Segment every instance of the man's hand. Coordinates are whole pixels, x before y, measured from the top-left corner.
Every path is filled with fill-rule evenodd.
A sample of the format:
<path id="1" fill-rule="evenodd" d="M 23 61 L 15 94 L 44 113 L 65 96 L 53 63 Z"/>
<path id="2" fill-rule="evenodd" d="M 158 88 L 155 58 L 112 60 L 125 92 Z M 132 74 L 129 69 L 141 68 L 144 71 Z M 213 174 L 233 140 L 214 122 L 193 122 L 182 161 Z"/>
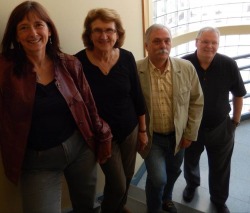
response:
<path id="1" fill-rule="evenodd" d="M 184 149 L 189 147 L 191 145 L 192 141 L 188 140 L 189 139 L 182 138 L 180 144 L 179 145 L 180 149 L 184 148 Z"/>

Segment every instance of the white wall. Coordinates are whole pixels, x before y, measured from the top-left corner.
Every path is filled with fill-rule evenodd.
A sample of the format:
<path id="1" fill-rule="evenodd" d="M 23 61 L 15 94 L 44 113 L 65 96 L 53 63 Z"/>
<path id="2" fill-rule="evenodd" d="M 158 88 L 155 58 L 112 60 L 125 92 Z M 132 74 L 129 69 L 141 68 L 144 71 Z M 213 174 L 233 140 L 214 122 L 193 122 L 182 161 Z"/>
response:
<path id="1" fill-rule="evenodd" d="M 118 0 L 43 0 L 36 0 L 39 2 L 46 8 L 57 28 L 59 34 L 62 51 L 71 54 L 73 54 L 84 48 L 81 38 L 83 27 L 83 22 L 88 11 L 93 8 L 100 7 L 106 7 L 114 9 L 120 14 L 126 33 L 126 39 L 123 48 L 124 48 L 132 52 L 137 60 L 143 57 L 142 7 L 142 0 L 128 0 L 124 1 Z M 21 213 L 21 203 L 18 186 L 16 187 L 5 178 L 1 158 L 0 160 L 0 212 L 9 213 Z M 0 42 L 2 39 L 6 23 L 11 12 L 15 6 L 22 2 L 21 0 L 0 0 Z M 98 169 L 99 180 L 97 186 L 97 192 L 101 192 L 104 182 L 103 173 Z M 69 207 L 70 203 L 66 191 L 66 187 L 64 182 L 63 205 L 64 208 Z M 136 169 L 140 166 L 142 160 L 138 154 Z"/>
<path id="2" fill-rule="evenodd" d="M 142 29 L 142 5 L 141 0 L 128 0 L 124 1 L 114 0 L 71 0 L 73 1 L 65 0 L 36 0 L 39 2 L 46 8 L 55 23 L 59 33 L 61 44 L 62 50 L 67 53 L 73 54 L 83 48 L 83 44 L 81 40 L 81 35 L 83 28 L 83 22 L 86 15 L 89 10 L 93 8 L 100 7 L 106 7 L 114 9 L 120 14 L 124 27 L 126 31 L 126 37 L 125 42 L 123 48 L 127 49 L 133 52 L 137 60 L 143 57 Z M 2 38 L 6 22 L 13 8 L 23 1 L 17 0 L 0 0 L 0 41 Z"/>

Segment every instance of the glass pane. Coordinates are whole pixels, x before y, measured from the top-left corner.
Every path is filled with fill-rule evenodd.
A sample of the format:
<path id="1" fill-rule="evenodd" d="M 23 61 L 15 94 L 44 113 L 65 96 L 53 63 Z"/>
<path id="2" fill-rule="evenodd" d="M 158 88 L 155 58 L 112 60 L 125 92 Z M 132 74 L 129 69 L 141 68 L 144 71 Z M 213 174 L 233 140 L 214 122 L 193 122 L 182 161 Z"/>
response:
<path id="1" fill-rule="evenodd" d="M 239 0 L 209 0 L 205 1 L 193 0 L 152 0 L 153 4 L 153 17 L 154 23 L 159 23 L 167 25 L 171 30 L 173 36 L 193 31 L 197 31 L 203 26 L 213 26 L 217 27 L 233 25 L 249 25 L 250 21 L 250 0 L 241 1 Z M 231 57 L 242 55 L 250 54 L 250 34 L 237 35 L 237 32 L 236 35 L 222 35 L 220 38 L 220 45 L 218 51 L 220 53 L 225 54 Z M 195 38 L 191 41 L 174 47 L 171 51 L 171 56 L 181 57 L 189 53 L 193 53 L 196 49 L 195 44 Z M 236 60 L 239 67 L 250 65 L 250 57 L 247 58 Z M 240 71 L 244 81 L 250 81 L 250 68 Z M 250 112 L 250 98 L 246 98 L 244 102 L 242 113 Z M 250 83 L 245 86 L 249 94 L 250 92 Z"/>

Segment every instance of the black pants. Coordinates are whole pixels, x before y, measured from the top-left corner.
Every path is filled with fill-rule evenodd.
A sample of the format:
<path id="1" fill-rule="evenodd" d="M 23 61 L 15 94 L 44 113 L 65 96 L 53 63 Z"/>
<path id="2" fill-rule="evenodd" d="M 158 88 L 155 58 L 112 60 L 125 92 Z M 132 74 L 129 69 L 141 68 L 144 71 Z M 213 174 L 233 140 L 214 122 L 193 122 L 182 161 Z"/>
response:
<path id="1" fill-rule="evenodd" d="M 229 190 L 230 171 L 231 165 L 231 159 L 233 151 L 234 144 L 235 128 L 231 121 L 229 117 L 228 117 L 214 129 L 200 129 L 197 141 L 192 143 L 190 147 L 185 150 L 184 161 L 184 176 L 186 180 L 188 186 L 194 188 L 200 185 L 200 173 L 199 162 L 201 154 L 204 150 L 204 146 L 206 149 L 208 158 L 209 174 L 209 187 L 210 197 L 213 202 L 220 204 L 224 204 L 228 198 Z"/>

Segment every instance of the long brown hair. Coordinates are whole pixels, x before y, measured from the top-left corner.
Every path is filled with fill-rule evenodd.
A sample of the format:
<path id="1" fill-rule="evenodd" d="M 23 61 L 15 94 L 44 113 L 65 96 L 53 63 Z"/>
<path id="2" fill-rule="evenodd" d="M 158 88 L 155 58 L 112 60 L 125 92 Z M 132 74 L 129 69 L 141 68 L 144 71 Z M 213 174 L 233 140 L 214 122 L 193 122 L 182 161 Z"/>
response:
<path id="1" fill-rule="evenodd" d="M 19 69 L 14 71 L 21 72 L 20 66 L 22 67 L 27 60 L 26 55 L 20 44 L 16 40 L 17 31 L 17 27 L 18 23 L 22 21 L 25 17 L 32 13 L 36 14 L 39 18 L 45 22 L 50 30 L 51 34 L 50 38 L 50 42 L 47 43 L 46 48 L 46 52 L 49 57 L 53 60 L 57 60 L 59 51 L 61 52 L 59 45 L 59 37 L 55 26 L 53 22 L 49 16 L 46 10 L 40 3 L 33 1 L 25 1 L 20 4 L 14 8 L 14 9 L 11 13 L 6 26 L 3 38 L 1 43 L 1 47 L 2 55 L 10 59 L 15 61 L 16 68 L 18 64 Z"/>

